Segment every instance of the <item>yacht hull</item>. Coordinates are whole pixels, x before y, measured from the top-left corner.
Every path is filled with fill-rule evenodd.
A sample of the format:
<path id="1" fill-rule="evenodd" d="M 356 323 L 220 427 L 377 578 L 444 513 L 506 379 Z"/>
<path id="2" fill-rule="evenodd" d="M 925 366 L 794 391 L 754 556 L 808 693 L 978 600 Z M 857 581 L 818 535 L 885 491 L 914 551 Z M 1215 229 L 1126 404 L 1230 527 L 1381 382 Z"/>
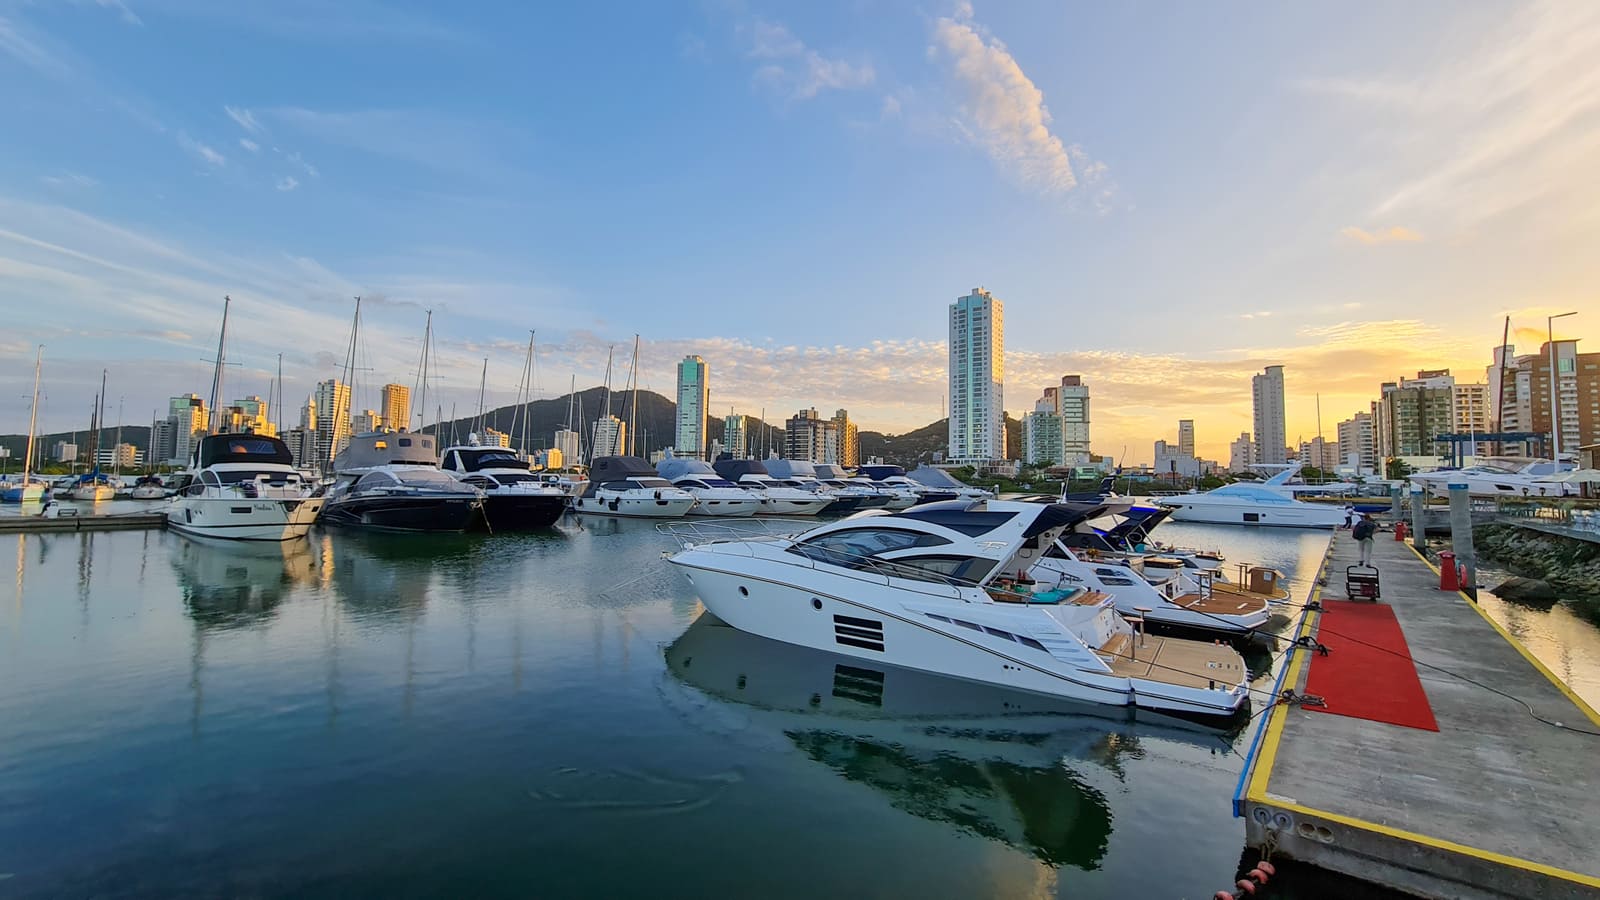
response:
<path id="1" fill-rule="evenodd" d="M 71 495 L 74 500 L 86 502 L 99 502 L 114 499 L 116 491 L 110 484 L 95 484 L 93 485 L 81 485 L 73 489 Z"/>
<path id="2" fill-rule="evenodd" d="M 1114 706 L 1131 706 L 1189 715 L 1225 717 L 1233 715 L 1243 700 L 1242 692 L 1135 689 L 1129 678 L 1071 668 L 1047 656 L 1042 664 L 1036 651 L 978 633 L 968 636 L 943 632 L 915 610 L 882 608 L 845 597 L 859 584 L 865 591 L 877 585 L 844 576 L 828 577 L 829 584 L 804 587 L 749 573 L 738 573 L 715 567 L 718 554 L 689 551 L 670 558 L 689 578 L 706 608 L 720 619 L 738 629 L 767 638 L 874 662 L 1053 697 Z"/>
<path id="3" fill-rule="evenodd" d="M 167 519 L 169 528 L 191 535 L 233 540 L 264 541 L 286 541 L 304 537 L 323 509 L 322 498 L 289 499 L 200 498 L 185 497 L 177 500 L 168 510 Z"/>
<path id="4" fill-rule="evenodd" d="M 455 496 L 445 497 L 381 496 L 338 499 L 327 504 L 322 511 L 322 520 L 326 525 L 392 532 L 460 532 L 466 530 L 479 514 L 480 502 L 477 498 Z"/>
<path id="5" fill-rule="evenodd" d="M 141 485 L 133 488 L 130 494 L 131 499 L 138 500 L 158 500 L 167 498 L 167 492 L 165 488 L 154 486 Z"/>
<path id="6" fill-rule="evenodd" d="M 1339 507 L 1321 507 L 1311 504 L 1278 505 L 1228 504 L 1213 502 L 1191 504 L 1178 501 L 1165 501 L 1164 505 L 1173 510 L 1171 519 L 1175 521 L 1265 527 L 1334 528 L 1344 523 L 1345 512 Z"/>
<path id="7" fill-rule="evenodd" d="M 819 515 L 838 516 L 847 515 L 868 507 L 863 497 L 835 497 L 822 509 Z"/>
<path id="8" fill-rule="evenodd" d="M 695 502 L 692 498 L 663 498 L 665 499 L 597 496 L 574 498 L 573 509 L 581 514 L 641 518 L 677 518 L 686 515 Z"/>
<path id="9" fill-rule="evenodd" d="M 543 494 L 523 495 L 490 491 L 486 493 L 483 509 L 483 520 L 491 531 L 537 530 L 552 527 L 566 511 L 568 497 L 560 494 Z"/>
<path id="10" fill-rule="evenodd" d="M 708 498 L 704 496 L 697 497 L 696 504 L 685 514 L 689 516 L 704 517 L 751 517 L 762 511 L 763 503 L 759 498 L 746 494 L 746 496 L 729 498 Z"/>
<path id="11" fill-rule="evenodd" d="M 37 483 L 7 487 L 0 494 L 0 502 L 8 503 L 33 503 L 42 500 L 45 492 L 45 487 Z"/>

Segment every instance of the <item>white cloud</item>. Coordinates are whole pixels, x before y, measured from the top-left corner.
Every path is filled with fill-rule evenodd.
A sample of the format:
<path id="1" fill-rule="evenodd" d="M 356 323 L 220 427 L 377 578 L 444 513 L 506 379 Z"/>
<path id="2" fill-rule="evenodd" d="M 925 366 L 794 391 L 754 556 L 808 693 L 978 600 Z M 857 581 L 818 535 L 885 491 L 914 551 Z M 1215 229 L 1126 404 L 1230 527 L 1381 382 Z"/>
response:
<path id="1" fill-rule="evenodd" d="M 225 105 L 224 110 L 228 117 L 246 131 L 253 134 L 259 134 L 264 130 L 261 124 L 250 109 Z"/>
<path id="2" fill-rule="evenodd" d="M 286 155 L 287 161 L 298 166 L 307 174 L 313 177 L 317 177 L 321 174 L 316 167 L 306 162 L 301 155 L 298 151 Z"/>
<path id="3" fill-rule="evenodd" d="M 177 138 L 180 146 L 213 167 L 220 167 L 225 165 L 226 159 L 223 155 L 211 147 L 192 138 L 185 132 L 179 131 Z"/>
<path id="4" fill-rule="evenodd" d="M 247 138 L 240 138 L 238 142 L 242 148 L 252 153 L 258 152 L 260 148 L 259 144 Z"/>
<path id="5" fill-rule="evenodd" d="M 1341 229 L 1340 234 L 1347 238 L 1363 244 L 1373 244 L 1403 242 L 1419 242 L 1424 240 L 1423 235 L 1411 229 L 1400 226 L 1394 226 L 1387 229 L 1380 229 L 1376 231 L 1369 231 L 1355 226 L 1351 226 Z"/>
<path id="6" fill-rule="evenodd" d="M 54 175 L 41 176 L 41 182 L 56 187 L 92 188 L 99 184 L 98 179 L 79 173 L 64 172 Z"/>
<path id="7" fill-rule="evenodd" d="M 869 63 L 852 64 L 841 58 L 829 58 L 808 47 L 783 25 L 759 19 L 739 27 L 738 31 L 745 44 L 747 57 L 764 61 L 757 69 L 754 76 L 756 83 L 789 99 L 810 99 L 827 89 L 846 90 L 868 87 L 875 81 L 876 73 Z"/>
<path id="8" fill-rule="evenodd" d="M 1065 193 L 1078 185 L 1069 151 L 1062 139 L 1051 131 L 1052 117 L 1044 102 L 1044 95 L 1025 73 L 1004 44 L 970 20 L 970 5 L 963 4 L 954 18 L 940 18 L 934 23 L 935 54 L 950 60 L 954 77 L 966 93 L 958 126 L 985 150 L 996 164 L 1023 185 L 1049 193 Z"/>
<path id="9" fill-rule="evenodd" d="M 299 181 L 292 176 L 285 176 L 278 181 L 275 186 L 277 191 L 282 192 L 289 192 L 297 189 L 299 185 Z"/>
<path id="10" fill-rule="evenodd" d="M 0 52 L 43 74 L 58 78 L 69 78 L 72 74 L 72 68 L 53 52 L 45 47 L 43 42 L 24 33 L 13 20 L 0 15 Z"/>
<path id="11" fill-rule="evenodd" d="M 97 5 L 103 8 L 117 11 L 121 20 L 126 24 L 135 25 L 143 25 L 142 20 L 121 0 L 96 0 Z"/>

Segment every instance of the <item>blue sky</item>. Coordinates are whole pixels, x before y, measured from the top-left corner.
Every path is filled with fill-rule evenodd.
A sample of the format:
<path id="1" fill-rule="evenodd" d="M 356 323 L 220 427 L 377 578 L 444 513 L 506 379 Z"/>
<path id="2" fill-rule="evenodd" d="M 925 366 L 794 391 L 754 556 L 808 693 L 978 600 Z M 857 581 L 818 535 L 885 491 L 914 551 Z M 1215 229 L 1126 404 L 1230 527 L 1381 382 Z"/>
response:
<path id="1" fill-rule="evenodd" d="M 131 422 L 145 421 L 169 394 L 206 390 L 223 292 L 235 297 L 229 393 L 263 393 L 281 351 L 292 406 L 342 358 L 353 294 L 368 296 L 363 382 L 413 381 L 424 308 L 435 310 L 445 397 L 473 406 L 480 363 L 489 356 L 491 401 L 512 399 L 529 328 L 538 330 L 543 393 L 599 381 L 607 347 L 643 335 L 642 385 L 670 394 L 675 359 L 697 351 L 711 364 L 713 408 L 782 415 L 802 406 L 849 407 L 864 426 L 897 430 L 936 419 L 943 390 L 945 304 L 979 284 L 1007 302 L 1007 408 L 1019 413 L 1060 373 L 1084 373 L 1096 396 L 1096 449 L 1140 459 L 1184 417 L 1198 418 L 1200 449 L 1217 456 L 1248 422 L 1249 374 L 1270 362 L 1289 365 L 1290 436 L 1314 434 L 1313 395 L 1322 393 L 1325 431 L 1376 393 L 1377 382 L 1435 365 L 1479 375 L 1506 313 L 1531 329 L 1550 311 L 1595 310 L 1600 184 L 1600 8 L 1585 4 L 1346 4 L 1317 7 L 902 3 L 572 5 L 0 0 L 0 296 L 5 312 L 0 431 L 25 425 L 32 345 L 46 344 L 46 428 L 79 425 L 104 366 Z"/>

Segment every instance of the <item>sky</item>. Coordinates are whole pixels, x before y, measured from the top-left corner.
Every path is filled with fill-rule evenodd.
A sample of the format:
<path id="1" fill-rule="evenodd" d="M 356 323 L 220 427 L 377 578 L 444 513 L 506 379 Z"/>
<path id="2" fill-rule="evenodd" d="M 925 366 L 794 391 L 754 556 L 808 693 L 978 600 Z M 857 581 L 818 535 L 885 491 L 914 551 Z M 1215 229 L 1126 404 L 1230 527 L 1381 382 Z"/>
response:
<path id="1" fill-rule="evenodd" d="M 171 0 L 0 0 L 0 431 L 26 430 L 36 345 L 45 345 L 41 431 L 84 427 L 104 369 L 110 420 L 145 424 L 171 394 L 208 394 L 224 295 L 232 296 L 225 395 L 266 394 L 281 355 L 289 422 L 316 381 L 340 374 L 356 295 L 364 297 L 356 407 L 376 407 L 381 383 L 415 384 L 426 310 L 434 311 L 436 399 L 464 416 L 475 409 L 485 358 L 490 405 L 513 402 L 532 330 L 540 397 L 600 383 L 613 346 L 620 386 L 640 335 L 639 386 L 672 395 L 676 360 L 695 352 L 710 364 L 711 409 L 784 417 L 803 407 L 846 408 L 863 428 L 901 432 L 943 414 L 948 303 L 981 285 L 1005 302 L 1006 408 L 1019 416 L 1062 374 L 1082 374 L 1092 390 L 1094 450 L 1139 463 L 1193 417 L 1201 455 L 1226 460 L 1228 442 L 1250 428 L 1250 374 L 1285 364 L 1290 442 L 1333 428 L 1376 396 L 1380 382 L 1440 367 L 1479 381 L 1508 314 L 1519 349 L 1536 350 L 1550 313 L 1580 311 L 1558 323 L 1558 337 L 1581 337 L 1600 315 L 1600 3 L 1109 4 L 912 2 L 544 4 Z"/>

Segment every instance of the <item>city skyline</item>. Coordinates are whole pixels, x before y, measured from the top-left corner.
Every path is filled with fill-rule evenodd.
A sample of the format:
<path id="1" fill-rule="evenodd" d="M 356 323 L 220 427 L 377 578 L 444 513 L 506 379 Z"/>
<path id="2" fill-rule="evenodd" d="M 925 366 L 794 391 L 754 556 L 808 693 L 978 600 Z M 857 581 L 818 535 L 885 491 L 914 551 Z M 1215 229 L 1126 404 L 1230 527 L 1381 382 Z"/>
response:
<path id="1" fill-rule="evenodd" d="M 438 18 L 425 7 L 388 4 L 248 12 L 166 0 L 8 7 L 0 22 L 0 104 L 24 138 L 0 145 L 0 260 L 11 318 L 0 352 L 0 432 L 24 431 L 32 345 L 46 344 L 42 431 L 81 429 L 98 368 L 113 369 L 131 422 L 143 422 L 175 394 L 206 391 L 222 294 L 236 297 L 228 395 L 267 394 L 281 352 L 288 399 L 339 373 L 352 295 L 366 296 L 363 343 L 373 383 L 413 384 L 425 309 L 439 316 L 437 404 L 475 408 L 478 366 L 490 357 L 490 404 L 512 402 L 528 328 L 539 329 L 542 397 L 601 380 L 607 347 L 643 333 L 639 385 L 670 397 L 674 362 L 697 353 L 717 367 L 716 413 L 796 409 L 823 397 L 848 406 L 863 428 L 898 433 L 939 419 L 947 350 L 937 300 L 979 282 L 1006 299 L 1013 324 L 1005 375 L 1013 385 L 1045 385 L 1072 371 L 1096 385 L 1095 451 L 1139 459 L 1175 418 L 1195 418 L 1200 456 L 1225 459 L 1230 437 L 1250 428 L 1248 376 L 1270 365 L 1287 365 L 1287 443 L 1315 436 L 1314 395 L 1321 393 L 1325 426 L 1366 408 L 1377 384 L 1424 368 L 1479 372 L 1509 313 L 1519 348 L 1543 342 L 1546 315 L 1591 308 L 1600 265 L 1587 251 L 1600 188 L 1586 172 L 1600 98 L 1600 7 L 1538 3 L 1507 7 L 1358 4 L 1359 9 L 1179 10 L 1155 22 L 1111 7 L 1065 14 L 1044 6 L 981 4 L 651 9 L 626 17 L 488 4 Z M 688 316 L 661 291 L 684 281 L 740 298 L 737 316 Z M 400 53 L 412 63 L 381 83 L 360 76 Z M 1557 337 L 1582 336 L 1583 320 L 1557 322 Z M 380 409 L 377 396 L 356 396 L 354 409 Z M 594 78 L 561 77 L 580 63 Z"/>

